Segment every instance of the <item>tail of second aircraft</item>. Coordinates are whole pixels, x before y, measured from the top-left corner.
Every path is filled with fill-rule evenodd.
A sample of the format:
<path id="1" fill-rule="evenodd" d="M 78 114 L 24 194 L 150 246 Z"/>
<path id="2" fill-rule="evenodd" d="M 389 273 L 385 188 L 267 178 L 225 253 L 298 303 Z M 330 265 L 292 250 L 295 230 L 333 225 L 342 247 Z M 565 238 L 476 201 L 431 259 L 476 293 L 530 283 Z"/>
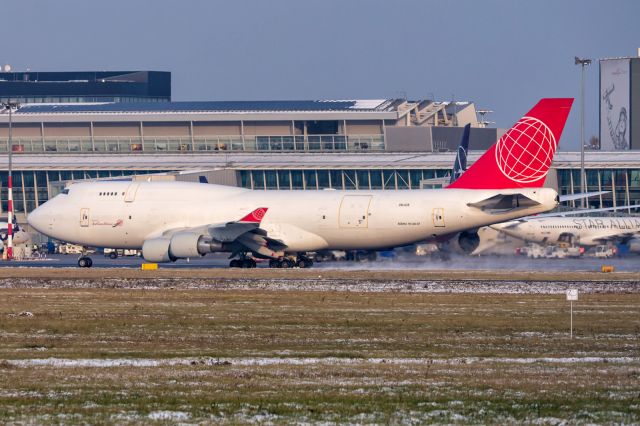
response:
<path id="1" fill-rule="evenodd" d="M 492 189 L 538 187 L 543 186 L 570 110 L 573 98 L 548 98 L 541 100 L 509 130 L 458 179 L 446 188 L 481 189 Z"/>
<path id="2" fill-rule="evenodd" d="M 467 124 L 464 128 L 462 138 L 460 144 L 459 144 L 450 179 L 450 184 L 456 181 L 467 169 L 467 155 L 469 143 L 470 128 L 470 124 Z"/>

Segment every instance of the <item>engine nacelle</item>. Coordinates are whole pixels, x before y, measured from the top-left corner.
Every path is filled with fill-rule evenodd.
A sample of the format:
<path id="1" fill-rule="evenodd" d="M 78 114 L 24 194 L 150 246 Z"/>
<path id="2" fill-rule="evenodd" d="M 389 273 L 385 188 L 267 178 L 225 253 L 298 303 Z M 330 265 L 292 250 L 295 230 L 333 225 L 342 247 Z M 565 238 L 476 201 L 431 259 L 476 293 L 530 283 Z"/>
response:
<path id="1" fill-rule="evenodd" d="M 173 235 L 170 240 L 169 251 L 170 255 L 176 258 L 187 258 L 203 256 L 208 253 L 222 250 L 222 244 L 214 240 L 210 237 L 195 233 L 185 232 L 181 232 Z"/>
<path id="2" fill-rule="evenodd" d="M 145 240 L 143 244 L 142 251 L 143 258 L 147 261 L 151 262 L 160 263 L 172 262 L 176 260 L 176 258 L 172 256 L 169 250 L 171 239 L 167 237 L 160 237 L 151 239 Z"/>
<path id="3" fill-rule="evenodd" d="M 463 253 L 468 254 L 472 253 L 479 246 L 480 242 L 480 238 L 477 230 L 468 230 L 460 233 L 457 239 L 458 246 Z"/>

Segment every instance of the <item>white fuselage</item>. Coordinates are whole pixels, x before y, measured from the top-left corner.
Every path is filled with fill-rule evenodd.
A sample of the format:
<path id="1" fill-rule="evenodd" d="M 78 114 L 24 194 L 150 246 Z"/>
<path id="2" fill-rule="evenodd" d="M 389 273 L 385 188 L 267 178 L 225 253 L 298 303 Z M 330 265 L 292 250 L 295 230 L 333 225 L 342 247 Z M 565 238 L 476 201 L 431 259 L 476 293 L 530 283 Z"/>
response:
<path id="1" fill-rule="evenodd" d="M 558 242 L 565 236 L 572 236 L 576 245 L 591 246 L 601 244 L 605 241 L 610 241 L 619 236 L 640 233 L 640 217 L 552 217 L 550 218 L 532 218 L 515 225 L 511 222 L 492 225 L 493 228 L 513 237 L 532 242 L 553 244 Z"/>
<path id="2" fill-rule="evenodd" d="M 167 231 L 236 221 L 257 208 L 264 207 L 268 209 L 260 226 L 270 237 L 286 244 L 288 252 L 300 252 L 324 249 L 375 249 L 405 245 L 437 236 L 550 210 L 557 205 L 555 191 L 547 188 L 494 190 L 447 189 L 386 191 L 340 191 L 330 190 L 308 191 L 260 191 L 206 184 L 179 182 L 113 182 L 105 181 L 70 185 L 68 194 L 60 194 L 37 209 L 29 217 L 29 223 L 37 230 L 55 239 L 87 246 L 140 249 L 145 240 L 160 236 Z M 496 194 L 521 194 L 540 203 L 532 207 L 491 214 L 467 205 Z"/>

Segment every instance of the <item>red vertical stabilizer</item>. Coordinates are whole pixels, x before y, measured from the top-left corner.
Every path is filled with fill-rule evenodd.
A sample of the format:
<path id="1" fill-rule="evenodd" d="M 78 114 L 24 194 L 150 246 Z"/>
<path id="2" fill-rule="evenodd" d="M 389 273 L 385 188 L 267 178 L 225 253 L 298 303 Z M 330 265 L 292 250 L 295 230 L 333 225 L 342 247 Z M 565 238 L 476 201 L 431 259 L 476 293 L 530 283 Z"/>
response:
<path id="1" fill-rule="evenodd" d="M 498 189 L 509 188 L 542 187 L 548 172 L 573 102 L 573 98 L 548 98 L 541 100 L 509 130 L 459 178 L 446 188 L 481 189 Z"/>

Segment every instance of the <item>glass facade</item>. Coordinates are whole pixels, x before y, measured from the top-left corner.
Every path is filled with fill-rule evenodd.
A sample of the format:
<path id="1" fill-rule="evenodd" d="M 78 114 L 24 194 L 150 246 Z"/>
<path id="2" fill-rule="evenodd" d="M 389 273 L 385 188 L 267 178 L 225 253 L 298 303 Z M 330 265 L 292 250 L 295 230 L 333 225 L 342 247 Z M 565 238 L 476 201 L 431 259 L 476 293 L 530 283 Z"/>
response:
<path id="1" fill-rule="evenodd" d="M 430 181 L 432 179 L 448 177 L 449 169 L 372 169 L 266 169 L 240 170 L 236 172 L 238 185 L 245 188 L 260 190 L 302 190 L 331 188 L 343 190 L 407 190 L 440 187 L 443 183 Z M 170 170 L 42 170 L 28 171 L 18 170 L 13 172 L 14 192 L 14 205 L 17 213 L 28 213 L 55 195 L 62 186 L 55 182 L 90 179 L 122 177 L 165 172 Z M 587 191 L 611 191 L 609 193 L 587 199 L 589 208 L 596 208 L 640 204 L 640 168 L 638 169 L 587 169 Z M 559 194 L 563 195 L 580 193 L 579 169 L 558 169 Z M 7 171 L 0 171 L 0 201 L 3 213 L 7 211 Z M 581 200 L 570 201 L 571 206 L 580 207 Z"/>
<path id="2" fill-rule="evenodd" d="M 63 170 L 41 170 L 37 171 L 13 171 L 13 189 L 14 209 L 16 213 L 28 213 L 30 212 L 56 194 L 54 186 L 56 182 L 75 180 L 118 177 L 148 174 L 151 173 L 159 173 L 162 171 L 156 170 L 151 171 L 139 170 L 107 170 L 103 171 Z M 6 212 L 8 208 L 8 192 L 7 188 L 8 176 L 8 171 L 0 171 L 0 179 L 1 183 L 0 196 L 2 212 Z"/>
<path id="3" fill-rule="evenodd" d="M 4 97 L 0 96 L 0 102 L 7 103 L 10 101 L 14 103 L 24 104 L 43 103 L 83 103 L 106 102 L 120 102 L 124 103 L 151 102 L 167 102 L 171 99 L 164 97 L 146 97 L 124 96 L 24 96 Z"/>
<path id="4" fill-rule="evenodd" d="M 303 151 L 316 152 L 355 151 L 385 151 L 384 135 L 310 135 L 306 137 L 302 136 L 246 136 L 182 137 L 143 138 L 137 137 L 110 137 L 106 138 L 96 137 L 72 138 L 68 137 L 54 138 L 12 138 L 13 152 L 18 153 L 69 153 L 88 152 L 180 152 L 203 151 L 250 151 L 273 152 Z M 0 138 L 0 152 L 7 152 L 9 148 L 8 138 Z"/>
<path id="5" fill-rule="evenodd" d="M 619 206 L 640 204 L 640 169 L 606 169 L 588 169 L 585 171 L 586 175 L 587 192 L 604 191 L 610 191 L 609 193 L 587 199 L 588 206 L 592 208 L 615 207 Z M 581 192 L 580 183 L 580 169 L 559 169 L 557 174 L 558 178 L 558 189 L 560 195 L 576 194 Z M 578 207 L 581 205 L 581 200 L 571 201 L 571 206 Z"/>
<path id="6" fill-rule="evenodd" d="M 246 188 L 263 190 L 288 189 L 318 189 L 331 188 L 343 190 L 368 189 L 396 189 L 403 190 L 440 187 L 442 183 L 430 183 L 430 179 L 443 178 L 449 175 L 449 169 L 344 169 L 280 170 L 267 169 L 263 170 L 243 170 L 237 172 L 239 185 Z M 587 199 L 588 208 L 598 208 L 640 204 L 640 169 L 588 169 L 586 172 L 587 192 L 610 191 L 610 193 Z M 581 192 L 580 188 L 579 169 L 558 169 L 558 188 L 560 195 L 576 194 Z M 581 200 L 570 202 L 573 207 L 580 207 Z"/>
<path id="7" fill-rule="evenodd" d="M 241 186 L 249 189 L 266 190 L 289 189 L 287 190 L 322 189 L 328 188 L 352 190 L 358 189 L 362 190 L 375 189 L 420 189 L 422 183 L 423 187 L 432 187 L 422 181 L 436 177 L 446 177 L 450 170 L 402 169 L 339 169 L 329 170 L 325 169 L 311 170 L 280 170 L 266 169 L 264 170 L 244 170 L 238 171 L 238 181 Z"/>

